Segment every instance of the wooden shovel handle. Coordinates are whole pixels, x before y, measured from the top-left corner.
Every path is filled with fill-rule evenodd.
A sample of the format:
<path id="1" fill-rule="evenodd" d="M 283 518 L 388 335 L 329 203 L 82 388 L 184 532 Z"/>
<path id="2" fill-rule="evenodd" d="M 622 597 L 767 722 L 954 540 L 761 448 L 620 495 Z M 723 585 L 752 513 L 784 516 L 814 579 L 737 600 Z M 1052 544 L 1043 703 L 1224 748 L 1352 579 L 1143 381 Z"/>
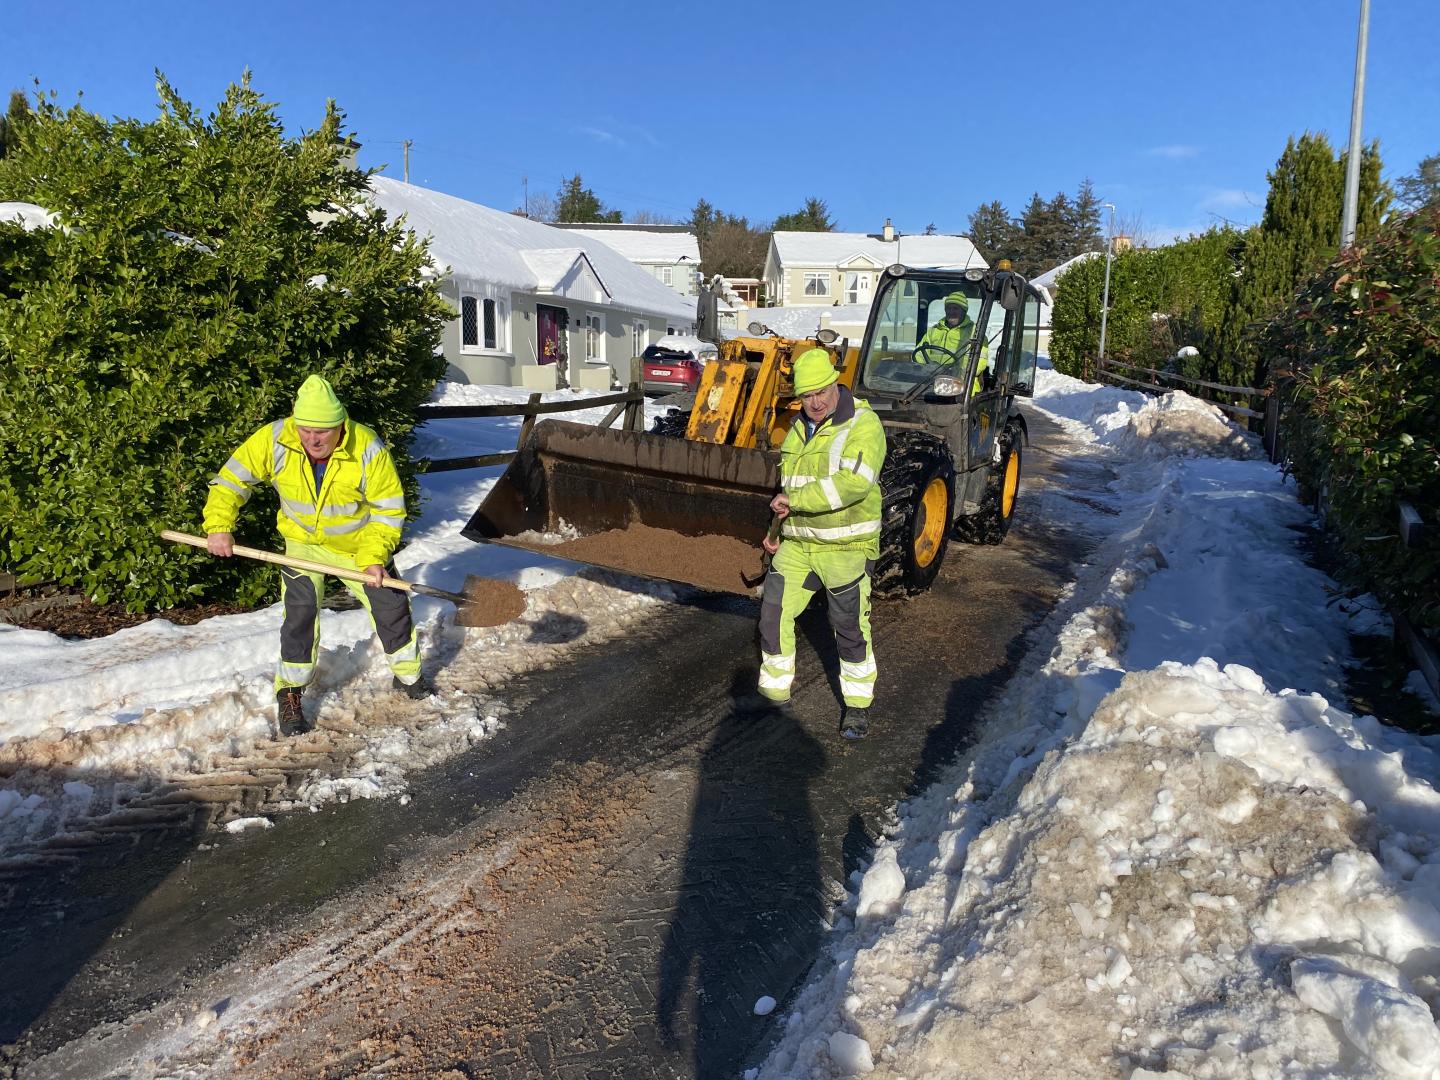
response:
<path id="1" fill-rule="evenodd" d="M 259 561 L 325 574 L 365 584 L 370 584 L 370 578 L 363 572 L 316 561 L 284 555 L 268 551 L 235 544 L 233 548 L 234 554 Z M 208 550 L 207 538 L 167 529 L 160 532 L 160 536 L 167 540 Z M 416 587 L 409 582 L 383 575 L 381 585 L 412 593 L 416 593 Z"/>

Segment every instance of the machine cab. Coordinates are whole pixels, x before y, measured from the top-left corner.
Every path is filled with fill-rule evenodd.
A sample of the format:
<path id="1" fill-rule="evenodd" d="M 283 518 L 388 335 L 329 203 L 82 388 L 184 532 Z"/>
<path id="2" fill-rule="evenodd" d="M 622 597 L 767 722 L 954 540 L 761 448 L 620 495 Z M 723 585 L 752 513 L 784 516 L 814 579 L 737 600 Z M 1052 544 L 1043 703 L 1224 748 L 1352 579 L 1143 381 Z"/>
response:
<path id="1" fill-rule="evenodd" d="M 1037 291 L 1003 263 L 996 269 L 932 270 L 892 266 L 881 277 L 861 350 L 859 389 L 875 402 L 890 399 L 890 412 L 912 411 L 949 444 L 960 472 L 988 464 L 996 434 L 1002 429 L 1016 395 L 1029 396 L 1033 391 L 1037 355 L 1040 301 Z"/>

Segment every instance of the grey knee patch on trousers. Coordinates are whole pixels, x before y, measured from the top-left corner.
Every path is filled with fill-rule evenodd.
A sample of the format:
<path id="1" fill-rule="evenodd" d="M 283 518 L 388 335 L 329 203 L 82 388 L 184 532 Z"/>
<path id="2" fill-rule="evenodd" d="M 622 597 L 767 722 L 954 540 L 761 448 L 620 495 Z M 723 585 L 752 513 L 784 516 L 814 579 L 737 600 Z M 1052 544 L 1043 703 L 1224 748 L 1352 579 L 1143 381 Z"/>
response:
<path id="1" fill-rule="evenodd" d="M 842 660 L 854 663 L 864 662 L 867 654 L 867 648 L 860 622 L 862 592 L 861 584 L 865 580 L 863 576 L 848 584 L 827 592 L 830 622 L 837 642 L 837 652 Z"/>
<path id="2" fill-rule="evenodd" d="M 307 664 L 313 660 L 315 633 L 315 622 L 318 615 L 318 599 L 312 580 L 303 573 L 282 567 L 280 571 L 284 582 L 284 611 L 281 632 L 281 658 L 284 663 Z"/>
<path id="3" fill-rule="evenodd" d="M 759 629 L 762 652 L 771 655 L 778 655 L 780 651 L 780 635 L 781 617 L 785 580 L 779 573 L 772 571 L 766 577 L 763 589 Z"/>
<path id="4" fill-rule="evenodd" d="M 409 644 L 413 625 L 408 596 L 401 590 L 384 587 L 378 589 L 365 585 L 364 591 L 371 606 L 371 612 L 382 647 L 387 655 L 392 654 Z"/>

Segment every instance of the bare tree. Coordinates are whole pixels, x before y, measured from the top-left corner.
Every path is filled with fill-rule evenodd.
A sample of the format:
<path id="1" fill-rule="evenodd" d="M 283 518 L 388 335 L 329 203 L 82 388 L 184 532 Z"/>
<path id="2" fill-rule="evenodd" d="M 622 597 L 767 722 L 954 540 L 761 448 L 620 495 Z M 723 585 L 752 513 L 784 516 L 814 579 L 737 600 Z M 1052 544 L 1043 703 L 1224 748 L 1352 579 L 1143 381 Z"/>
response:
<path id="1" fill-rule="evenodd" d="M 627 215 L 627 223 L 640 224 L 675 224 L 679 223 L 674 216 L 657 211 L 639 210 Z"/>
<path id="2" fill-rule="evenodd" d="M 555 200 L 549 193 L 538 192 L 529 195 L 526 213 L 530 219 L 542 222 L 550 222 L 555 220 L 556 210 Z"/>

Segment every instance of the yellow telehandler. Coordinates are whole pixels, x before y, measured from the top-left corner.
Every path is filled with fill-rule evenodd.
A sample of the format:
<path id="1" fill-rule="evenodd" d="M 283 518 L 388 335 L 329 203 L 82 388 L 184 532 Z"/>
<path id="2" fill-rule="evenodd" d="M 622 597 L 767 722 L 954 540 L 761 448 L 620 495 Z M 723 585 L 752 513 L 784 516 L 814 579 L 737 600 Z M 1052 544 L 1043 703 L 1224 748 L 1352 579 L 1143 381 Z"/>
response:
<path id="1" fill-rule="evenodd" d="M 1003 261 L 994 269 L 928 269 L 894 265 L 881 273 L 861 344 L 854 348 L 828 328 L 807 339 L 780 338 L 752 322 L 749 335 L 718 342 L 720 356 L 706 364 L 688 412 L 660 417 L 653 432 L 617 431 L 557 420 L 538 422 L 512 462 L 462 531 L 472 540 L 507 544 L 651 577 L 752 596 L 760 579 L 762 540 L 772 522 L 769 501 L 779 489 L 778 449 L 801 408 L 791 381 L 792 360 L 816 345 L 831 351 L 842 384 L 872 404 L 887 432 L 887 458 L 879 479 L 884 497 L 882 552 L 874 574 L 877 591 L 914 592 L 928 588 L 938 572 L 951 536 L 978 543 L 999 543 L 1009 529 L 1028 429 L 1015 401 L 1033 392 L 1041 301 L 1037 290 Z M 974 329 L 957 354 L 924 342 L 926 330 L 943 320 L 945 299 L 963 294 Z M 713 299 L 701 296 L 701 336 L 715 341 Z"/>

